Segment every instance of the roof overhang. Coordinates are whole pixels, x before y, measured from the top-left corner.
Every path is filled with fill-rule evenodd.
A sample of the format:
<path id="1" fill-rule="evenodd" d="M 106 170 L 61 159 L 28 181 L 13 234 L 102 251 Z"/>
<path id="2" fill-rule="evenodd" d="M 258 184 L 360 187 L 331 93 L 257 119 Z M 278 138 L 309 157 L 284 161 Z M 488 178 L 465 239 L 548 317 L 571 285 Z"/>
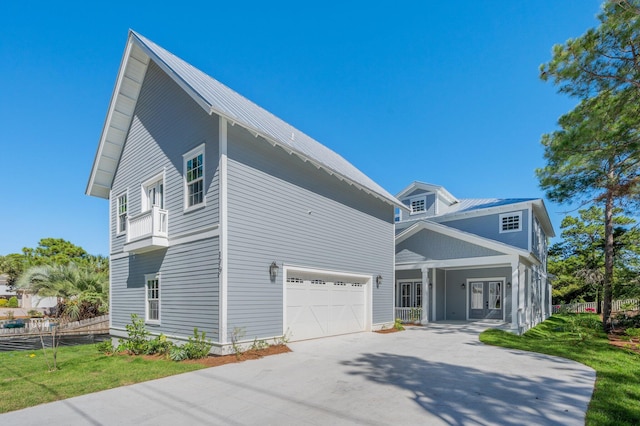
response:
<path id="1" fill-rule="evenodd" d="M 413 191 L 417 189 L 433 192 L 440 198 L 445 202 L 451 205 L 459 202 L 460 201 L 442 186 L 430 184 L 418 181 L 414 181 L 409 185 L 397 194 L 396 193 L 396 198 L 400 199 Z"/>

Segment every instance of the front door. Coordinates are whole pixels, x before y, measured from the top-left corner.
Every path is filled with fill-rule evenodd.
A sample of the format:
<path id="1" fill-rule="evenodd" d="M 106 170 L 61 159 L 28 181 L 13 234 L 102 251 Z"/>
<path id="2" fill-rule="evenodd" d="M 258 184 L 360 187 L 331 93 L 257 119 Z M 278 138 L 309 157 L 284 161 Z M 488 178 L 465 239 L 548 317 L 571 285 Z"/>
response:
<path id="1" fill-rule="evenodd" d="M 475 319 L 503 319 L 502 281 L 470 281 L 469 304 L 470 310 L 469 317 Z"/>

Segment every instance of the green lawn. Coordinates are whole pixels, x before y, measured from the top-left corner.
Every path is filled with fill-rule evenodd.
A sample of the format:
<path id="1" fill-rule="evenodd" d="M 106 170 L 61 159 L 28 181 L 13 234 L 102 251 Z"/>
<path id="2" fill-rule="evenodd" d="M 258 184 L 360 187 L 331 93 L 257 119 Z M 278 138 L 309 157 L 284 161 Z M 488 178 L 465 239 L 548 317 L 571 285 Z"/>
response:
<path id="1" fill-rule="evenodd" d="M 60 347 L 58 353 L 58 371 L 49 372 L 42 350 L 32 351 L 0 352 L 0 413 L 11 411 L 57 400 L 168 376 L 204 368 L 196 363 L 179 363 L 167 360 L 124 356 L 106 356 L 98 352 L 95 345 L 83 345 L 70 347 Z"/>
<path id="2" fill-rule="evenodd" d="M 555 315 L 522 336 L 518 336 L 496 329 L 487 330 L 480 335 L 480 340 L 487 344 L 559 356 L 573 360 L 591 367 L 596 371 L 596 381 L 594 393 L 587 412 L 586 425 L 640 425 L 640 355 L 624 349 L 616 348 L 608 343 L 606 335 L 589 327 L 579 327 L 575 321 L 583 321 L 595 323 L 601 327 L 597 316 L 588 314 L 576 315 L 567 315 Z"/>

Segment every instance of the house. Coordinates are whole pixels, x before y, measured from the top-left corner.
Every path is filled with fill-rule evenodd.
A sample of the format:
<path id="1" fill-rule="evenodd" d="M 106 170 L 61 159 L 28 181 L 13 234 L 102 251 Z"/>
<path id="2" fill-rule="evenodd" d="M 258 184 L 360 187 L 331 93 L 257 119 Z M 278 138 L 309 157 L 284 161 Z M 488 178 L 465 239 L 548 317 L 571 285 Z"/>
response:
<path id="1" fill-rule="evenodd" d="M 425 323 L 433 321 L 491 319 L 504 321 L 512 332 L 521 333 L 541 322 L 551 314 L 551 286 L 546 267 L 548 238 L 555 235 L 543 201 L 539 199 L 458 199 L 441 186 L 420 182 L 414 182 L 396 195 L 410 210 L 398 209 L 396 216 L 396 254 L 395 293 L 396 316 L 406 321 L 418 321 Z"/>
<path id="2" fill-rule="evenodd" d="M 397 199 L 333 151 L 134 31 L 130 31 L 87 186 L 86 194 L 110 200 L 110 334 L 124 337 L 133 313 L 144 319 L 150 332 L 179 340 L 187 340 L 197 326 L 214 344 L 214 353 L 228 352 L 232 341 L 242 336 L 248 341 L 286 336 L 298 340 L 380 328 L 394 321 L 394 209 L 406 209 Z"/>

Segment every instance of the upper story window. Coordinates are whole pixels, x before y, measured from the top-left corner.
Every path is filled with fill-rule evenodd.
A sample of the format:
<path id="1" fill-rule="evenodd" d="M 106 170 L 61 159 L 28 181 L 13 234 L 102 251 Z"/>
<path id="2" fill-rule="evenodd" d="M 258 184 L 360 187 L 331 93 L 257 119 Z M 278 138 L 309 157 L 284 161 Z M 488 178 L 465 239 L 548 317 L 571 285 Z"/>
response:
<path id="1" fill-rule="evenodd" d="M 500 233 L 511 232 L 516 232 L 522 229 L 522 212 L 517 212 L 515 213 L 507 213 L 499 215 L 500 227 Z"/>
<path id="2" fill-rule="evenodd" d="M 409 206 L 411 210 L 411 214 L 420 213 L 422 213 L 426 211 L 426 196 L 418 196 L 420 197 L 415 197 L 408 200 L 409 202 L 408 206 Z"/>
<path id="3" fill-rule="evenodd" d="M 117 232 L 118 234 L 122 233 L 126 231 L 127 221 L 127 193 L 120 195 L 117 199 Z"/>
<path id="4" fill-rule="evenodd" d="M 153 206 L 161 208 L 159 209 L 164 209 L 164 178 L 159 179 L 150 181 L 144 185 L 143 211 L 150 210 Z"/>
<path id="5" fill-rule="evenodd" d="M 204 178 L 205 174 L 204 155 L 204 143 L 202 145 L 184 155 L 184 171 L 185 193 L 185 209 L 187 209 L 204 204 Z"/>

